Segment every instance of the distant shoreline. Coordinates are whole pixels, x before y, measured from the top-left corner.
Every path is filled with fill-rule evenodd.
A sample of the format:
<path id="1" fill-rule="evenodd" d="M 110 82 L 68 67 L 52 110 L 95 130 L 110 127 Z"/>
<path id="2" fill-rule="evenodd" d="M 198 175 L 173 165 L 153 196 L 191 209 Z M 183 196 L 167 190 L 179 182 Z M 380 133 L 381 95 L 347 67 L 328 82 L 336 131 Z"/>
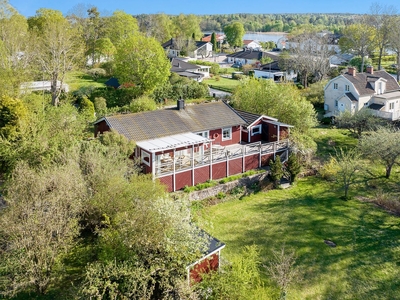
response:
<path id="1" fill-rule="evenodd" d="M 289 33 L 283 32 L 258 32 L 248 31 L 250 32 L 246 32 L 246 34 L 259 34 L 274 35 L 286 35 Z"/>

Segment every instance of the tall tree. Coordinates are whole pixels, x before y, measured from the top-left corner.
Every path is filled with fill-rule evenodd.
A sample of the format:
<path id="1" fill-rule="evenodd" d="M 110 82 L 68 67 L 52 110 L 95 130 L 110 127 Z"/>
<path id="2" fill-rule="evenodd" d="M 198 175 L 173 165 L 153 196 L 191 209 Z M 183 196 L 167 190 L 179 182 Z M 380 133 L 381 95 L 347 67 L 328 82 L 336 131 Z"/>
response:
<path id="1" fill-rule="evenodd" d="M 57 107 L 59 103 L 59 98 L 62 91 L 62 86 L 66 73 L 76 66 L 82 61 L 83 45 L 78 33 L 74 27 L 63 17 L 61 12 L 52 10 L 40 9 L 34 18 L 30 19 L 30 25 L 33 26 L 32 31 L 35 37 L 35 46 L 34 51 L 35 59 L 41 71 L 50 79 L 51 83 L 52 104 Z"/>
<path id="2" fill-rule="evenodd" d="M 139 34 L 136 35 L 124 40 L 119 46 L 115 58 L 116 68 L 115 72 L 117 77 L 121 83 L 134 83 L 141 93 L 146 93 L 150 92 L 158 85 L 167 81 L 170 73 L 170 64 L 160 44 L 153 38 L 149 38 Z"/>
<path id="3" fill-rule="evenodd" d="M 179 38 L 179 37 L 186 40 L 189 39 L 197 40 L 198 39 L 202 36 L 202 33 L 200 27 L 200 21 L 198 16 L 191 14 L 187 15 L 181 14 L 173 18 L 174 30 L 174 36 L 175 38 Z"/>
<path id="4" fill-rule="evenodd" d="M 329 49 L 327 41 L 324 36 L 313 33 L 307 32 L 291 38 L 292 43 L 290 45 L 289 51 L 292 56 L 290 63 L 291 67 L 296 70 L 301 78 L 304 87 L 308 87 L 308 76 L 313 75 L 315 81 L 320 81 L 329 72 L 330 68 L 329 58 L 333 52 Z"/>
<path id="5" fill-rule="evenodd" d="M 359 144 L 360 149 L 365 155 L 373 160 L 379 160 L 385 167 L 385 177 L 388 178 L 390 177 L 392 169 L 395 164 L 400 164 L 400 130 L 394 128 L 388 127 L 380 127 L 378 130 L 374 131 L 369 134 L 362 137 Z"/>
<path id="6" fill-rule="evenodd" d="M 396 70 L 397 76 L 397 81 L 400 81 L 400 17 L 398 16 L 391 16 L 389 22 L 390 22 L 389 39 L 389 48 L 396 53 L 397 65 L 397 72 Z"/>
<path id="7" fill-rule="evenodd" d="M 281 83 L 277 84 L 270 80 L 264 80 L 250 79 L 242 82 L 235 90 L 233 97 L 233 105 L 237 108 L 258 114 L 265 114 L 277 118 L 282 122 L 289 124 L 294 125 L 293 131 L 297 131 L 301 133 L 307 133 L 309 129 L 316 124 L 316 114 L 312 104 L 303 97 L 297 87 L 292 84 Z"/>
<path id="8" fill-rule="evenodd" d="M 371 54 L 375 47 L 375 42 L 374 44 L 375 36 L 375 32 L 374 28 L 370 25 L 369 25 L 364 16 L 363 22 L 350 25 L 344 28 L 343 32 L 343 36 L 340 38 L 339 43 L 342 53 L 353 53 L 360 56 L 362 59 L 361 69 L 360 72 L 364 72 L 364 61 L 365 57 Z"/>
<path id="9" fill-rule="evenodd" d="M 245 33 L 245 31 L 242 23 L 238 22 L 234 22 L 224 27 L 224 34 L 226 35 L 226 39 L 228 43 L 231 47 L 241 47 L 243 44 L 243 37 Z"/>
<path id="10" fill-rule="evenodd" d="M 213 51 L 216 52 L 218 48 L 217 47 L 217 41 L 215 32 L 213 32 L 211 36 L 211 40 L 210 40 L 213 46 Z"/>
<path id="11" fill-rule="evenodd" d="M 16 10 L 8 4 L 8 2 L 3 0 L 0 4 L 0 80 L 1 94 L 6 94 L 12 97 L 18 96 L 21 83 L 28 80 L 31 76 L 30 65 L 31 52 L 29 48 L 30 44 L 30 40 L 28 32 L 28 26 L 26 18 L 16 12 Z"/>
<path id="12" fill-rule="evenodd" d="M 391 17 L 395 15 L 397 11 L 393 6 L 383 6 L 377 2 L 371 4 L 370 9 L 370 15 L 367 16 L 368 23 L 373 27 L 375 31 L 375 36 L 374 34 L 375 39 L 374 41 L 377 46 L 379 52 L 378 59 L 378 70 L 381 70 L 381 66 L 382 56 L 384 51 L 387 47 L 389 43 L 389 36 L 390 28 L 391 24 L 390 23 Z"/>
<path id="13" fill-rule="evenodd" d="M 114 45 L 115 47 L 119 47 L 121 43 L 139 33 L 139 27 L 137 21 L 133 16 L 122 11 L 115 11 L 112 16 L 107 18 L 105 22 L 105 29 L 106 35 Z"/>

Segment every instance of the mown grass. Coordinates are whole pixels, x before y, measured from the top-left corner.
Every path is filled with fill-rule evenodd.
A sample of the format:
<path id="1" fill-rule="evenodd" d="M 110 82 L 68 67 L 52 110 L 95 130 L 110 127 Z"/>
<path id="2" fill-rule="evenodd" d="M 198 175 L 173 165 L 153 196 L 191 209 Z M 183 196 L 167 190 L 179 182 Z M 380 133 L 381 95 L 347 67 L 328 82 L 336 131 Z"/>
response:
<path id="1" fill-rule="evenodd" d="M 69 83 L 70 91 L 75 91 L 85 87 L 92 87 L 96 88 L 100 87 L 105 87 L 104 82 L 105 82 L 109 79 L 104 78 L 100 78 L 96 81 L 89 75 L 82 71 L 73 71 L 68 73 L 67 74 L 65 80 L 65 81 L 68 85 Z"/>
<path id="2" fill-rule="evenodd" d="M 303 178 L 289 189 L 263 192 L 225 202 L 212 206 L 205 206 L 195 211 L 198 224 L 211 234 L 226 243 L 226 247 L 223 251 L 223 256 L 228 260 L 234 255 L 240 254 L 244 246 L 256 244 L 260 252 L 261 265 L 265 265 L 273 258 L 272 250 L 286 249 L 295 251 L 297 256 L 295 268 L 301 273 L 299 277 L 289 290 L 288 299 L 400 299 L 400 219 L 384 210 L 365 200 L 371 199 L 380 190 L 391 193 L 400 191 L 400 168 L 396 167 L 390 179 L 383 178 L 384 172 L 383 166 L 370 164 L 364 181 L 349 188 L 352 200 L 346 201 L 341 199 L 343 192 L 337 184 L 326 181 L 317 176 Z M 337 147 L 350 148 L 356 146 L 357 142 L 348 131 L 322 126 L 312 130 L 312 135 L 317 144 L 319 157 L 323 160 L 334 154 Z M 273 298 L 270 287 L 275 286 L 262 266 L 260 270 L 265 286 L 265 293 Z M 325 244 L 323 240 L 332 240 L 337 246 L 333 248 Z"/>
<path id="3" fill-rule="evenodd" d="M 214 206 L 207 207 L 199 212 L 199 222 L 203 228 L 227 244 L 222 254 L 228 259 L 234 254 L 239 254 L 245 245 L 257 245 L 260 251 L 262 264 L 266 264 L 272 257 L 271 250 L 283 247 L 295 250 L 297 257 L 296 267 L 301 274 L 300 279 L 291 288 L 287 299 L 400 299 L 398 288 L 400 284 L 400 226 L 399 219 L 376 207 L 371 204 L 354 200 L 346 201 L 340 200 L 339 193 L 333 184 L 316 177 L 308 177 L 298 182 L 296 186 L 288 190 L 274 190 L 267 193 L 260 193 Z M 323 242 L 327 239 L 336 243 L 337 247 L 331 248 Z M 267 285 L 272 285 L 262 268 L 261 272 Z"/>
<path id="4" fill-rule="evenodd" d="M 215 87 L 219 87 L 230 91 L 233 92 L 236 87 L 237 86 L 241 83 L 240 82 L 239 80 L 221 77 L 215 77 L 214 75 L 214 77 L 204 80 L 204 81 L 206 84 L 211 85 Z"/>

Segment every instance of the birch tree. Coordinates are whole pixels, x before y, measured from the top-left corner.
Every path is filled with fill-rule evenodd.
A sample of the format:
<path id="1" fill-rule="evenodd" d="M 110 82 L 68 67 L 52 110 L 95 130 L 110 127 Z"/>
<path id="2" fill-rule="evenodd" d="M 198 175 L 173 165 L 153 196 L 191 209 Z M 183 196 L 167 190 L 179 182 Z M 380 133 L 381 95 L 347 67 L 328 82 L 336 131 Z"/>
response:
<path id="1" fill-rule="evenodd" d="M 62 16 L 61 12 L 47 9 L 42 9 L 38 11 L 36 16 L 30 20 L 30 25 L 33 26 L 32 33 L 35 38 L 34 54 L 36 62 L 46 78 L 50 79 L 51 85 L 52 105 L 58 106 L 66 73 L 74 68 L 82 60 L 83 48 L 83 44 L 76 29 Z"/>

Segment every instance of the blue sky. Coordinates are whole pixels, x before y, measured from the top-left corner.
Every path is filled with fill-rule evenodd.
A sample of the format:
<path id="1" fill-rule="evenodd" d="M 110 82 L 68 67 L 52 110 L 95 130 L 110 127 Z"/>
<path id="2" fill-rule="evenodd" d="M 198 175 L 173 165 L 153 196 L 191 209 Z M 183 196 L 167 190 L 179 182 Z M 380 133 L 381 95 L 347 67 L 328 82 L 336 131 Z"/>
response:
<path id="1" fill-rule="evenodd" d="M 176 15 L 180 13 L 189 14 L 221 14 L 244 13 L 361 13 L 368 13 L 371 3 L 377 3 L 388 6 L 392 5 L 400 10 L 400 4 L 398 0 L 388 0 L 384 1 L 372 0 L 337 0 L 333 1 L 323 0 L 284 0 L 280 1 L 274 0 L 243 1 L 231 0 L 204 0 L 200 1 L 192 0 L 96 0 L 89 1 L 81 0 L 9 0 L 9 3 L 21 13 L 26 16 L 33 16 L 38 8 L 49 8 L 59 10 L 66 14 L 78 4 L 90 4 L 97 7 L 103 15 L 107 15 L 116 10 L 123 10 L 131 15 L 142 14 L 163 13 Z"/>

